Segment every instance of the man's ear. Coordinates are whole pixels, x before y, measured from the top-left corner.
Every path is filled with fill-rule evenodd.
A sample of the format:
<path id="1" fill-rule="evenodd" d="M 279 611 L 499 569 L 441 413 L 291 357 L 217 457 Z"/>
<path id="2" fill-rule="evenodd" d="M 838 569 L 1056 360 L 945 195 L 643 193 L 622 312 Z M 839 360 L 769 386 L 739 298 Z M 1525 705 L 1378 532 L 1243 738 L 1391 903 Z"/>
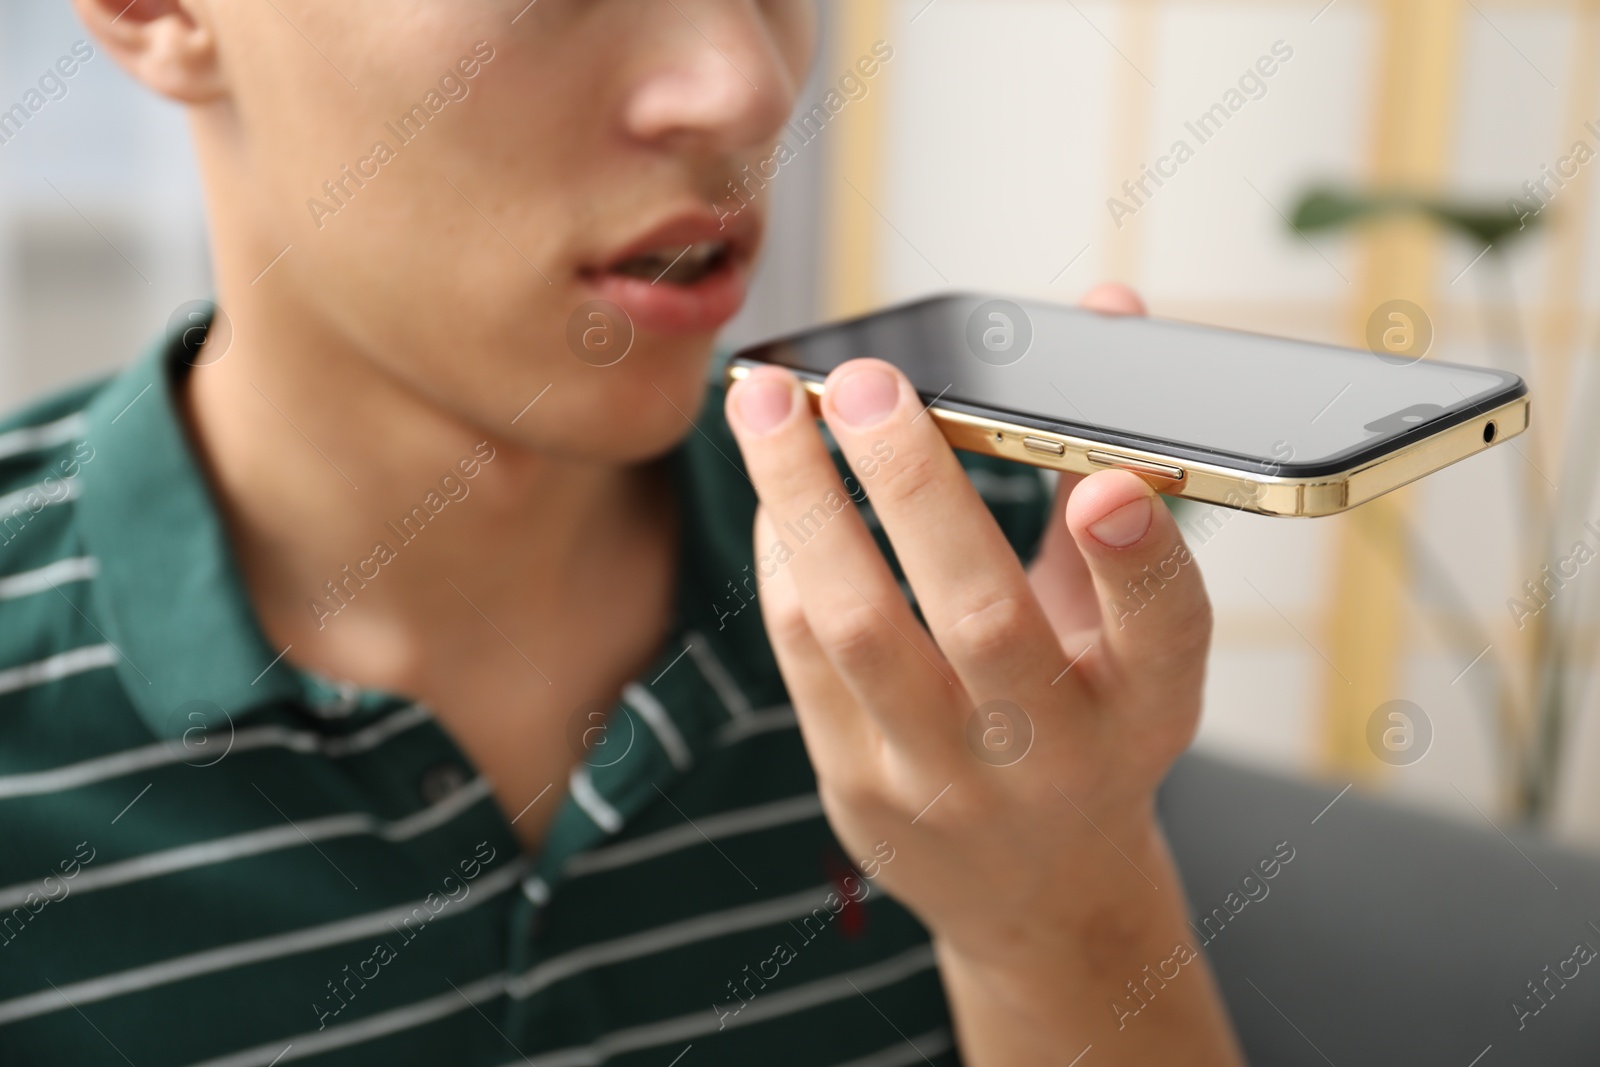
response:
<path id="1" fill-rule="evenodd" d="M 223 95 L 224 89 L 212 22 L 204 0 L 72 0 L 75 11 L 98 43 L 133 77 L 159 94 L 184 103 L 206 103 Z"/>

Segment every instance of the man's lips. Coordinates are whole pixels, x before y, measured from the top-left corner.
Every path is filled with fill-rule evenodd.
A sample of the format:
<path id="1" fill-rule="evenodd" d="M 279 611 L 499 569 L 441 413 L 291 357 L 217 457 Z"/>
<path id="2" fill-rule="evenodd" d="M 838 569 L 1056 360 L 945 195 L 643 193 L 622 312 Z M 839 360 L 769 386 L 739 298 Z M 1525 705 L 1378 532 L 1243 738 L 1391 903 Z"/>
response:
<path id="1" fill-rule="evenodd" d="M 731 226 L 707 212 L 691 212 L 674 217 L 621 246 L 603 259 L 601 265 L 582 270 L 582 277 L 596 295 L 620 305 L 639 329 L 662 333 L 689 334 L 713 332 L 735 315 L 746 296 L 750 263 L 760 231 L 756 217 L 733 217 Z"/>
<path id="2" fill-rule="evenodd" d="M 701 334 L 714 332 L 734 316 L 742 305 L 747 295 L 746 269 L 730 261 L 690 285 L 654 282 L 609 272 L 587 275 L 586 280 L 596 295 L 621 307 L 638 329 L 665 334 Z"/>

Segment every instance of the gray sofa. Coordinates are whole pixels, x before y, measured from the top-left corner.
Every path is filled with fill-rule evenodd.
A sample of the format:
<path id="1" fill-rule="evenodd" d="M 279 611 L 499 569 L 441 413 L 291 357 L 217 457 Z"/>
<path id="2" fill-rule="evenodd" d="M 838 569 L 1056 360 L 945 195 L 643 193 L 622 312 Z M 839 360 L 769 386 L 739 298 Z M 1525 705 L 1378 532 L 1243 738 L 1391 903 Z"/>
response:
<path id="1" fill-rule="evenodd" d="M 1195 911 L 1196 935 L 1210 957 L 1252 1064 L 1314 1067 L 1600 1065 L 1600 926 L 1600 860 L 1555 848 L 1526 833 L 1452 821 L 1373 801 L 1352 790 L 1327 809 L 1341 788 L 1276 778 L 1192 753 L 1179 762 L 1160 793 L 1160 808 Z M 1281 844 L 1287 841 L 1292 860 L 1261 866 Z"/>

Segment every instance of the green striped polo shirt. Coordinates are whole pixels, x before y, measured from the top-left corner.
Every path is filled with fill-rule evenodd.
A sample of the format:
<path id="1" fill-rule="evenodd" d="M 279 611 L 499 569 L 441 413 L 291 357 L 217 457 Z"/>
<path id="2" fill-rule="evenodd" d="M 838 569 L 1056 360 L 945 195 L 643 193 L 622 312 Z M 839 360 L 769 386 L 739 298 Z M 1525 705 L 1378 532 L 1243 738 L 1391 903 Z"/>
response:
<path id="1" fill-rule="evenodd" d="M 893 848 L 860 857 L 844 853 L 823 818 L 808 758 L 751 595 L 753 494 L 712 383 L 701 420 L 668 458 L 684 522 L 671 630 L 654 663 L 625 688 L 618 705 L 574 717 L 578 762 L 567 783 L 541 802 L 561 805 L 542 851 L 525 855 L 484 779 L 421 704 L 311 676 L 267 642 L 253 614 L 214 503 L 176 412 L 173 387 L 188 366 L 170 337 L 117 376 L 58 395 L 0 423 L 0 1063 L 216 1067 L 418 1063 L 469 1066 L 632 1064 L 889 1065 L 958 1062 L 927 930 L 869 879 Z M 964 455 L 972 477 L 1020 553 L 1031 553 L 1047 513 L 1042 480 L 1033 469 Z"/>

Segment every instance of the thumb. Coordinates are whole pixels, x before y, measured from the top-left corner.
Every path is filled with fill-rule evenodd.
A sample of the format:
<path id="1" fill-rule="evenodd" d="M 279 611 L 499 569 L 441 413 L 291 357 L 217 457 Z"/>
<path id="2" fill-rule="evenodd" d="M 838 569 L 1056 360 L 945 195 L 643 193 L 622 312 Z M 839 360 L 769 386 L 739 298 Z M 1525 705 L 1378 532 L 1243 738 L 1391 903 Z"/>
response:
<path id="1" fill-rule="evenodd" d="M 1130 471 L 1105 470 L 1086 477 L 1068 500 L 1065 520 L 1086 564 L 1102 608 L 1101 625 L 1108 651 L 1122 673 L 1133 676 L 1147 675 L 1165 685 L 1193 670 L 1203 671 L 1212 625 L 1211 608 L 1198 568 L 1169 509 L 1148 484 Z"/>

